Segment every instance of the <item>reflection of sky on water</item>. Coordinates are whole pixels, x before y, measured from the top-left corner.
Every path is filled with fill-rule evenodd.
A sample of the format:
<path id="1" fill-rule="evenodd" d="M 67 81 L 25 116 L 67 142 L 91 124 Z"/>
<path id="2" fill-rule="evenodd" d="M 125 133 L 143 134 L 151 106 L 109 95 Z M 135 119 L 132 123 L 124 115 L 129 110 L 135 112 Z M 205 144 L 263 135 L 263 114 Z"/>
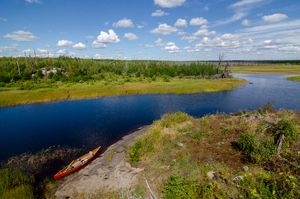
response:
<path id="1" fill-rule="evenodd" d="M 163 114 L 172 112 L 181 111 L 186 112 L 194 116 L 200 116 L 206 114 L 218 112 L 235 112 L 246 109 L 254 109 L 263 105 L 269 102 L 274 102 L 276 108 L 283 108 L 292 109 L 300 111 L 300 83 L 285 80 L 283 75 L 259 75 L 237 74 L 234 76 L 246 79 L 254 84 L 249 84 L 231 91 L 224 92 L 184 95 L 153 95 L 110 97 L 89 100 L 69 101 L 41 104 L 20 106 L 0 109 L 0 159 L 27 151 L 36 151 L 54 145 L 62 145 L 93 148 L 97 145 L 107 146 L 134 129 L 142 125 L 149 124 L 154 120 L 159 119 Z"/>

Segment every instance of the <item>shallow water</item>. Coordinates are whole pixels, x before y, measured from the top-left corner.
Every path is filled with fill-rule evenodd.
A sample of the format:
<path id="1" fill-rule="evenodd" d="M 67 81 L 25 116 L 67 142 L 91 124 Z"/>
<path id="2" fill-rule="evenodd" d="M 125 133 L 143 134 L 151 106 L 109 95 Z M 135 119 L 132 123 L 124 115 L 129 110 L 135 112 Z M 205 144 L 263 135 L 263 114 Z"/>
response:
<path id="1" fill-rule="evenodd" d="M 181 95 L 138 95 L 115 97 L 108 97 L 97 99 L 74 101 L 66 101 L 42 104 L 25 105 L 0 109 L 0 160 L 25 152 L 35 152 L 53 145 L 61 145 L 65 146 L 93 148 L 99 145 L 106 147 L 138 127 L 144 125 L 152 123 L 152 121 L 160 118 L 163 114 L 180 111 L 186 112 L 194 116 L 200 116 L 211 113 L 222 112 L 230 113 L 246 109 L 252 110 L 261 106 L 269 102 L 273 102 L 276 108 L 284 108 L 300 111 L 300 83 L 286 80 L 284 75 L 235 74 L 236 77 L 243 78 L 253 83 L 244 86 L 231 91 L 212 93 Z"/>

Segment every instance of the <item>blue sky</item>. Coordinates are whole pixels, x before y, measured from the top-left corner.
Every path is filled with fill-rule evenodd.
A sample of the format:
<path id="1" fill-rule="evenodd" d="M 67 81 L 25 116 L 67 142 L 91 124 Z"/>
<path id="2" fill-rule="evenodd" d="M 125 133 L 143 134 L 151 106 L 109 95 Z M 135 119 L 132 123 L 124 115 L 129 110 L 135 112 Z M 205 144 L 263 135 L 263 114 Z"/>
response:
<path id="1" fill-rule="evenodd" d="M 0 56 L 22 56 L 32 54 L 42 57 L 54 57 L 64 55 L 86 58 L 144 59 L 179 60 L 216 60 L 219 54 L 223 53 L 226 59 L 245 59 L 249 60 L 266 59 L 300 59 L 300 0 L 126 0 L 0 0 Z"/>

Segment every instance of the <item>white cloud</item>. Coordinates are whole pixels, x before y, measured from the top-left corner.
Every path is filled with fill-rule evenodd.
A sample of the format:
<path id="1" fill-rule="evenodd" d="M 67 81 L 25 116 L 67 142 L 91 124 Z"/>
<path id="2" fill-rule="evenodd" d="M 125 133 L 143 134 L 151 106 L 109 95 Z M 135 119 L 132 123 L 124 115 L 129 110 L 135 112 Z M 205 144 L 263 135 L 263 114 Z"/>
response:
<path id="1" fill-rule="evenodd" d="M 235 8 L 243 8 L 248 6 L 252 6 L 258 3 L 260 3 L 266 0 L 241 0 L 231 5 L 230 6 L 230 7 Z"/>
<path id="2" fill-rule="evenodd" d="M 86 45 L 80 42 L 78 43 L 77 43 L 72 46 L 73 48 L 78 50 L 82 50 L 86 48 Z"/>
<path id="3" fill-rule="evenodd" d="M 126 33 L 124 34 L 124 38 L 125 38 L 131 41 L 132 40 L 136 40 L 139 38 L 133 33 Z"/>
<path id="4" fill-rule="evenodd" d="M 235 13 L 235 14 L 228 18 L 223 20 L 218 21 L 216 24 L 217 26 L 219 25 L 223 25 L 237 21 L 243 19 L 246 15 L 247 17 L 247 13 L 243 11 L 239 11 Z"/>
<path id="5" fill-rule="evenodd" d="M 17 31 L 4 35 L 4 38 L 16 41 L 33 41 L 37 39 L 38 37 L 33 34 L 32 33 L 27 31 L 20 30 L 18 31 Z"/>
<path id="6" fill-rule="evenodd" d="M 99 54 L 95 54 L 94 57 L 94 59 L 101 59 L 102 57 L 103 56 Z"/>
<path id="7" fill-rule="evenodd" d="M 186 0 L 154 0 L 155 5 L 157 5 L 161 7 L 168 8 L 176 7 L 179 6 L 183 5 Z"/>
<path id="8" fill-rule="evenodd" d="M 204 17 L 200 17 L 198 18 L 192 18 L 190 21 L 190 25 L 195 26 L 199 26 L 206 25 L 208 23 L 207 19 L 203 18 Z"/>
<path id="9" fill-rule="evenodd" d="M 0 53 L 9 52 L 17 51 L 18 50 L 16 45 L 11 45 L 13 46 L 0 46 Z"/>
<path id="10" fill-rule="evenodd" d="M 151 14 L 153 17 L 160 17 L 168 15 L 169 14 L 160 9 L 157 10 L 154 10 L 156 11 Z"/>
<path id="11" fill-rule="evenodd" d="M 73 42 L 68 40 L 60 40 L 57 42 L 57 46 L 64 47 L 73 45 Z"/>
<path id="12" fill-rule="evenodd" d="M 67 55 L 68 53 L 66 49 L 60 49 L 55 53 L 59 55 L 57 56 Z"/>
<path id="13" fill-rule="evenodd" d="M 251 20 L 245 19 L 242 21 L 242 25 L 245 26 L 250 26 L 251 22 L 249 21 Z"/>
<path id="14" fill-rule="evenodd" d="M 169 42 L 165 45 L 164 49 L 170 53 L 175 53 L 180 51 L 179 46 L 178 48 L 174 42 Z"/>
<path id="15" fill-rule="evenodd" d="M 101 31 L 97 38 L 97 42 L 100 43 L 118 43 L 120 40 L 117 34 L 111 29 L 107 32 L 109 33 L 102 31 Z"/>
<path id="16" fill-rule="evenodd" d="M 124 18 L 122 19 L 112 25 L 115 27 L 120 28 L 130 28 L 134 27 L 134 25 L 131 19 Z"/>
<path id="17" fill-rule="evenodd" d="M 177 31 L 177 28 L 174 27 L 164 23 L 165 24 L 161 24 L 156 28 L 151 31 L 151 33 L 156 34 L 168 35 L 172 34 L 172 33 Z"/>
<path id="18" fill-rule="evenodd" d="M 175 27 L 182 28 L 187 26 L 187 21 L 184 19 L 181 18 L 177 19 L 177 20 L 174 25 Z"/>
<path id="19" fill-rule="evenodd" d="M 104 43 L 101 43 L 96 40 L 94 42 L 93 40 L 92 47 L 93 48 L 95 49 L 100 48 L 105 48 L 108 46 Z"/>
<path id="20" fill-rule="evenodd" d="M 261 18 L 266 22 L 270 22 L 271 23 L 283 21 L 283 20 L 288 19 L 288 16 L 285 14 L 280 13 L 276 13 L 271 15 L 266 15 Z"/>
<path id="21" fill-rule="evenodd" d="M 208 36 L 216 34 L 216 31 L 209 31 L 208 29 L 202 28 L 200 29 L 196 32 L 192 34 L 197 37 L 204 36 Z"/>
<path id="22" fill-rule="evenodd" d="M 24 1 L 31 4 L 36 3 L 42 3 L 38 0 L 26 0 Z"/>
<path id="23" fill-rule="evenodd" d="M 166 43 L 160 38 L 158 38 L 155 42 L 154 40 L 154 44 L 157 46 L 162 46 Z"/>

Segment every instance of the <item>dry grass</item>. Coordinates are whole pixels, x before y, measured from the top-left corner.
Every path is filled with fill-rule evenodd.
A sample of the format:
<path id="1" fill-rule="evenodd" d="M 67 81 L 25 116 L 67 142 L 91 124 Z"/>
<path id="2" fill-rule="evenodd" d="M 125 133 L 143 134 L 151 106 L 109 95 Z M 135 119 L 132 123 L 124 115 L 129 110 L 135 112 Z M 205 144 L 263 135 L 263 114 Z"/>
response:
<path id="1" fill-rule="evenodd" d="M 296 65 L 280 64 L 273 64 L 271 65 L 238 65 L 234 66 L 231 68 L 234 73 L 254 73 L 261 74 L 259 73 L 266 74 L 300 74 L 300 65 Z"/>

